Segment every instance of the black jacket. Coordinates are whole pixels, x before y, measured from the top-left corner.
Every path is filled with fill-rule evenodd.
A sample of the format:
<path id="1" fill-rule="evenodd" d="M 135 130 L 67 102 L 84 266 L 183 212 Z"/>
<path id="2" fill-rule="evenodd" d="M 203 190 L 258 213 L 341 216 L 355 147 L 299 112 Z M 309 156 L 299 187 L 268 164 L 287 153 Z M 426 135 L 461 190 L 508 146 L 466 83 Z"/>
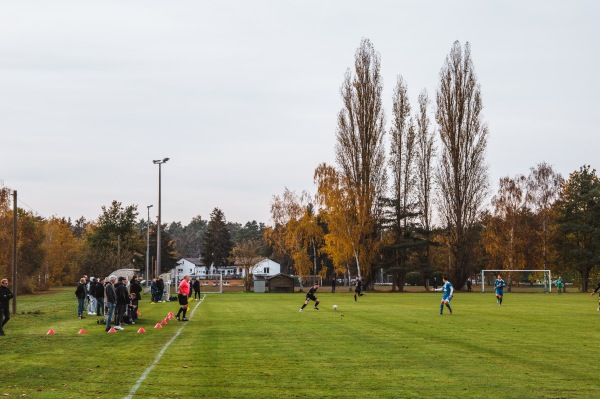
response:
<path id="1" fill-rule="evenodd" d="M 76 297 L 79 299 L 85 299 L 86 297 L 86 293 L 85 284 L 79 283 L 78 284 L 75 293 Z"/>
<path id="2" fill-rule="evenodd" d="M 124 305 L 128 304 L 129 300 L 129 296 L 128 292 L 127 287 L 124 283 L 120 282 L 115 285 L 116 297 L 116 303 L 120 305 Z"/>
<path id="3" fill-rule="evenodd" d="M 141 298 L 142 287 L 141 286 L 138 280 L 131 280 L 130 283 L 130 289 L 129 287 L 130 293 L 136 294 L 136 299 L 140 300 Z"/>
<path id="4" fill-rule="evenodd" d="M 8 287 L 0 286 L 0 303 L 3 304 L 8 304 L 10 299 L 14 298 L 12 293 Z"/>
<path id="5" fill-rule="evenodd" d="M 98 282 L 97 282 L 94 287 L 94 291 L 92 291 L 92 295 L 97 298 L 102 298 L 104 297 L 104 293 L 105 287 L 102 283 Z"/>
<path id="6" fill-rule="evenodd" d="M 116 304 L 117 303 L 115 287 L 109 282 L 110 283 L 106 283 L 105 288 L 106 299 L 108 303 Z"/>

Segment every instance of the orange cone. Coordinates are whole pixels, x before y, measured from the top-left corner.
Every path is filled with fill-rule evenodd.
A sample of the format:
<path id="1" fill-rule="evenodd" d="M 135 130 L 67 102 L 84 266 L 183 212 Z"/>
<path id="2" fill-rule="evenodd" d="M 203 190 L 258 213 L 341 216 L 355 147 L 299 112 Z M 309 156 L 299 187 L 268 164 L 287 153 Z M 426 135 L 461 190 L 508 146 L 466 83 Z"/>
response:
<path id="1" fill-rule="evenodd" d="M 47 335 L 54 335 L 55 333 L 55 331 L 51 328 L 47 333 Z"/>
<path id="2" fill-rule="evenodd" d="M 138 333 L 144 333 L 146 332 L 144 328 L 142 327 L 141 326 L 137 332 Z"/>
<path id="3" fill-rule="evenodd" d="M 142 315 L 141 314 L 138 310 L 137 315 L 138 317 Z"/>
<path id="4" fill-rule="evenodd" d="M 158 328 L 162 328 L 162 325 L 159 323 L 157 323 L 154 328 L 157 329 Z"/>
<path id="5" fill-rule="evenodd" d="M 170 313 L 168 315 L 171 317 L 169 318 L 174 318 L 174 316 L 172 312 L 168 312 Z"/>
<path id="6" fill-rule="evenodd" d="M 111 327 L 108 332 L 109 333 L 116 333 L 116 329 L 115 331 L 114 327 Z"/>
<path id="7" fill-rule="evenodd" d="M 78 334 L 86 334 L 86 330 L 82 328 L 83 329 L 79 330 Z"/>

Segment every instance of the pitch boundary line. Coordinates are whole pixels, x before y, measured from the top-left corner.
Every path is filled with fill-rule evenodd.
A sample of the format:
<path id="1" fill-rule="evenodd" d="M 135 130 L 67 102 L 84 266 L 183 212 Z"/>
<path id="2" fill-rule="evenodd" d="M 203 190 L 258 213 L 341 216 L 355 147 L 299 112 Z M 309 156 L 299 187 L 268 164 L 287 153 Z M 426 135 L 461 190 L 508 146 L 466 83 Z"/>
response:
<path id="1" fill-rule="evenodd" d="M 160 351 L 155 358 L 153 362 L 142 374 L 135 384 L 131 389 L 128 395 L 123 399 L 132 399 L 139 388 L 149 374 L 160 360 L 168 348 L 175 340 L 179 335 L 186 325 L 186 323 L 184 323 L 175 334 L 163 347 Z M 202 298 L 196 305 L 192 310 L 190 315 L 190 319 L 193 317 L 194 313 L 197 308 L 203 301 L 206 297 L 206 293 Z"/>

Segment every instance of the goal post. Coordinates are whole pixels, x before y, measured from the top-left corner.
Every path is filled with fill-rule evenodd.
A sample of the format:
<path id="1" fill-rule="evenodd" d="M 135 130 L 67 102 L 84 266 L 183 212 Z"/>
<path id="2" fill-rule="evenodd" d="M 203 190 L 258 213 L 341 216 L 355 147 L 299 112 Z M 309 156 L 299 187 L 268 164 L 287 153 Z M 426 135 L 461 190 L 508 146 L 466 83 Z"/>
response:
<path id="1" fill-rule="evenodd" d="M 491 291 L 495 291 L 494 282 L 499 274 L 501 275 L 506 284 L 505 291 L 512 292 L 546 292 L 550 293 L 552 288 L 551 271 L 546 269 L 514 270 L 490 269 L 481 271 L 481 292 Z"/>
<path id="2" fill-rule="evenodd" d="M 198 276 L 200 279 L 200 291 L 202 294 L 217 293 L 223 293 L 223 275 L 219 273 L 217 274 L 210 274 Z"/>

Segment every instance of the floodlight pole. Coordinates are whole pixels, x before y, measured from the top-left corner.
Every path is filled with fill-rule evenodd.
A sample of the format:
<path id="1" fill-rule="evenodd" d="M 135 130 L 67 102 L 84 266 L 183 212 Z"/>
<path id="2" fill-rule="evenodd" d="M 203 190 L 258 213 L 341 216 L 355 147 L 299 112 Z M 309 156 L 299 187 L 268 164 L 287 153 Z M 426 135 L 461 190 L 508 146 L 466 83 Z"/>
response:
<path id="1" fill-rule="evenodd" d="M 147 208 L 148 212 L 147 227 L 147 241 L 146 262 L 146 269 L 145 273 L 146 287 L 150 286 L 149 285 L 149 273 L 150 251 L 150 213 L 149 215 L 150 208 L 154 205 L 148 205 Z"/>
<path id="2" fill-rule="evenodd" d="M 157 234 L 157 255 L 156 272 L 156 276 L 160 276 L 161 264 L 161 165 L 169 160 L 169 158 L 164 158 L 161 160 L 153 160 L 153 163 L 159 165 L 159 179 L 158 202 L 158 213 Z"/>

